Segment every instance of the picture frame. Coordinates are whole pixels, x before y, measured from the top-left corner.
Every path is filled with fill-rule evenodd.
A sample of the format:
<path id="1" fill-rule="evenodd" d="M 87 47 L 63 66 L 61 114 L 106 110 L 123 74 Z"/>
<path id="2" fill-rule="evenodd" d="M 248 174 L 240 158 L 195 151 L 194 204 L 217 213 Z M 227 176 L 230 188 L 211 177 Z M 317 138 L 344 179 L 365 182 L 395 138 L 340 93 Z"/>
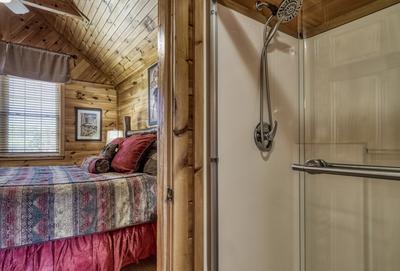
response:
<path id="1" fill-rule="evenodd" d="M 148 68 L 148 126 L 157 126 L 158 124 L 159 110 L 159 67 L 158 63 L 154 64 Z"/>
<path id="2" fill-rule="evenodd" d="M 75 126 L 76 130 L 75 141 L 102 141 L 102 109 L 98 108 L 89 108 L 75 107 Z"/>

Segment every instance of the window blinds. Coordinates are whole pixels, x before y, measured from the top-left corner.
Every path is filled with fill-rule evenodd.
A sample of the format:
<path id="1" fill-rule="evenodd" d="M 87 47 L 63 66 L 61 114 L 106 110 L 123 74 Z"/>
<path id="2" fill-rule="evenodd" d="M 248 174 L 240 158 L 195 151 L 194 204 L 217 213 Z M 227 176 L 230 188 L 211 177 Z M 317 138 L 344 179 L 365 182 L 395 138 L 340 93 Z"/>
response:
<path id="1" fill-rule="evenodd" d="M 0 76 L 0 155 L 31 154 L 58 154 L 60 151 L 60 104 L 61 98 L 59 85 L 55 83 L 51 83 L 10 76 Z"/>

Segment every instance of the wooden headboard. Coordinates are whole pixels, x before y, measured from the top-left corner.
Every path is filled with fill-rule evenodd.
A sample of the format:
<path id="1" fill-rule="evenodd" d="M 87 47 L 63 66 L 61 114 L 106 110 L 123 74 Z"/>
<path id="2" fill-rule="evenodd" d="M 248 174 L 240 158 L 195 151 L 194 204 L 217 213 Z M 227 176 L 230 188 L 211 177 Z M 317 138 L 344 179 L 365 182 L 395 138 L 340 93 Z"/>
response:
<path id="1" fill-rule="evenodd" d="M 158 128 L 156 127 L 152 127 L 143 129 L 133 130 L 131 128 L 131 117 L 129 116 L 125 116 L 124 119 L 124 136 L 127 137 L 137 134 L 157 133 L 158 132 Z"/>

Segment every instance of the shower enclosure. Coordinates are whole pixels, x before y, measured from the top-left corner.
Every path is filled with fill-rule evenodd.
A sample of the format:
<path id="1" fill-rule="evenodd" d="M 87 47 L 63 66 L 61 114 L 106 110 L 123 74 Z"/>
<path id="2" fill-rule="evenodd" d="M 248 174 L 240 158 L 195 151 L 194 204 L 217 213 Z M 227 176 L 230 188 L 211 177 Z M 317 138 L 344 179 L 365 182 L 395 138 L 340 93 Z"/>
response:
<path id="1" fill-rule="evenodd" d="M 329 0 L 304 0 L 302 15 L 295 19 L 299 36 L 288 35 L 280 29 L 267 50 L 268 56 L 271 108 L 263 117 L 271 123 L 275 120 L 279 123 L 273 146 L 268 153 L 260 151 L 254 144 L 253 132 L 260 119 L 259 66 L 262 49 L 264 25 L 252 19 L 223 5 L 213 3 L 211 15 L 211 65 L 212 79 L 210 100 L 212 124 L 209 128 L 215 140 L 212 145 L 211 189 L 215 192 L 212 222 L 217 220 L 220 224 L 214 224 L 212 245 L 216 248 L 210 256 L 214 260 L 211 271 L 260 270 L 303 271 L 400 271 L 400 12 L 400 0 Z M 244 3 L 246 0 L 220 1 Z M 322 27 L 309 28 L 314 24 Z"/>
<path id="2" fill-rule="evenodd" d="M 304 271 L 371 271 L 378 270 L 391 271 L 400 270 L 400 181 L 400 174 L 400 149 L 400 30 L 400 3 L 341 26 L 301 41 L 303 81 L 301 87 L 304 107 L 301 129 L 302 163 L 310 159 L 322 159 L 331 164 L 339 163 L 333 166 L 313 162 L 307 172 L 323 172 L 343 175 L 321 175 L 303 174 L 303 227 Z M 321 3 L 320 11 L 329 8 Z M 378 166 L 372 168 L 367 165 Z"/>

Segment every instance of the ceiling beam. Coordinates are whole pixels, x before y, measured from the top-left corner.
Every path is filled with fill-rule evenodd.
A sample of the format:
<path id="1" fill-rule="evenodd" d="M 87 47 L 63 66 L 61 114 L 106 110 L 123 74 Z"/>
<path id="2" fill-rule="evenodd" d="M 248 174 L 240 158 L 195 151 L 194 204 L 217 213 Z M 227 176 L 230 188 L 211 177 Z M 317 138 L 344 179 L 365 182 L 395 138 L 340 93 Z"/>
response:
<path id="1" fill-rule="evenodd" d="M 21 0 L 21 1 L 24 5 L 32 7 L 60 15 L 69 17 L 80 20 L 85 20 L 89 21 L 89 19 L 81 12 L 74 6 L 73 6 L 66 2 L 54 0 Z"/>

